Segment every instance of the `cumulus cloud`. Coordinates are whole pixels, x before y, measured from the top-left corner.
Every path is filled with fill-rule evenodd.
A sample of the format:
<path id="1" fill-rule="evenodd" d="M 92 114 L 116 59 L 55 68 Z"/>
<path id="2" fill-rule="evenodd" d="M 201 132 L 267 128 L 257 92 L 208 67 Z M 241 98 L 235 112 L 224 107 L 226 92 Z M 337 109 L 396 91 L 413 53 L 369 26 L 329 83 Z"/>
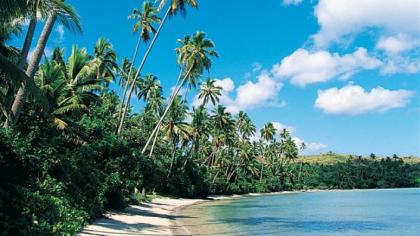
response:
<path id="1" fill-rule="evenodd" d="M 244 84 L 240 86 L 236 89 L 236 97 L 233 102 L 233 103 L 228 105 L 227 108 L 230 112 L 235 113 L 241 110 L 251 109 L 266 102 L 271 101 L 275 99 L 279 90 L 281 89 L 282 85 L 276 81 L 266 72 L 262 72 L 257 78 L 256 82 L 249 81 Z"/>
<path id="2" fill-rule="evenodd" d="M 272 122 L 272 123 L 274 127 L 277 131 L 279 134 L 284 129 L 288 130 L 290 133 L 294 133 L 295 132 L 295 128 L 291 126 L 289 126 L 279 122 Z"/>
<path id="3" fill-rule="evenodd" d="M 420 71 L 420 58 L 415 58 L 400 56 L 394 56 L 386 59 L 384 65 L 381 69 L 381 73 L 386 75 L 398 73 L 413 74 L 419 73 Z"/>
<path id="4" fill-rule="evenodd" d="M 289 6 L 290 5 L 298 5 L 304 1 L 302 0 L 284 0 L 282 1 L 283 5 Z"/>
<path id="5" fill-rule="evenodd" d="M 392 34 L 404 33 L 413 34 L 420 34 L 420 13 L 419 15 L 420 4 L 420 0 L 401 0 L 397 3 L 394 1 L 372 0 L 345 0 L 341 1 L 333 0 L 320 0 L 315 9 L 315 13 L 320 29 L 318 33 L 313 36 L 316 45 L 322 47 L 328 46 L 331 42 L 337 42 L 343 38 L 370 28 L 377 29 Z"/>
<path id="6" fill-rule="evenodd" d="M 348 114 L 355 115 L 364 113 L 377 111 L 382 112 L 395 108 L 398 108 L 406 106 L 414 94 L 414 92 L 406 90 L 388 90 L 381 87 L 373 88 L 370 92 L 357 85 L 350 84 L 340 89 L 336 88 L 332 88 L 325 90 L 318 90 L 318 96 L 315 102 L 315 106 L 327 113 L 334 114 Z"/>
<path id="7" fill-rule="evenodd" d="M 225 106 L 228 112 L 235 114 L 242 110 L 246 111 L 258 107 L 268 106 L 271 107 L 282 107 L 286 105 L 286 102 L 277 100 L 277 96 L 283 84 L 273 78 L 272 78 L 268 72 L 264 71 L 257 76 L 256 81 L 249 81 L 237 87 L 235 87 L 234 81 L 230 78 L 221 79 L 216 79 L 216 85 L 222 87 L 221 95 L 219 99 L 219 103 Z M 192 104 L 194 106 L 201 104 L 200 98 L 199 100 L 197 95 Z"/>
<path id="8" fill-rule="evenodd" d="M 276 78 L 289 78 L 291 83 L 296 85 L 303 86 L 309 84 L 328 81 L 336 77 L 343 79 L 348 79 L 355 73 L 362 69 L 373 69 L 377 68 L 382 64 L 381 61 L 373 57 L 369 56 L 365 48 L 359 48 L 351 54 L 346 54 L 341 56 L 337 53 L 331 53 L 324 50 L 312 52 L 302 48 L 300 48 L 289 56 L 285 57 L 280 63 L 273 66 L 272 72 Z"/>
<path id="9" fill-rule="evenodd" d="M 382 36 L 379 40 L 376 45 L 376 48 L 384 51 L 388 53 L 389 54 L 398 54 L 400 53 L 420 46 L 420 40 L 404 34 L 398 34 L 394 36 L 390 36 L 386 37 Z"/>
<path id="10" fill-rule="evenodd" d="M 293 137 L 293 140 L 298 147 L 301 147 L 302 143 L 305 143 L 305 147 L 306 145 L 304 152 L 306 153 L 310 153 L 322 150 L 328 147 L 326 144 L 319 143 L 313 142 L 306 142 L 303 140 L 297 137 Z"/>

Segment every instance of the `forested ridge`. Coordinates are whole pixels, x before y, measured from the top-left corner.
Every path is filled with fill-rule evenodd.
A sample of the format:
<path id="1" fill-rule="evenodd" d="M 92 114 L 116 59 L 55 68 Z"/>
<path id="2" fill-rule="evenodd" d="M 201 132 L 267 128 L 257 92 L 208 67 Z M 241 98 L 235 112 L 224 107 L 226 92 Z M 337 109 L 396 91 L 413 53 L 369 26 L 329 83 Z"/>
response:
<path id="1" fill-rule="evenodd" d="M 133 22 L 133 30 L 138 38 L 137 45 L 133 45 L 133 58 L 121 58 L 107 39 L 101 38 L 89 48 L 81 48 L 76 45 L 70 48 L 56 48 L 49 57 L 44 52 L 53 25 L 62 24 L 69 32 L 82 33 L 78 12 L 63 0 L 41 0 L 37 1 L 7 0 L 0 5 L 0 106 L 2 114 L 0 120 L 0 235 L 73 235 L 87 222 L 102 215 L 106 210 L 121 209 L 129 204 L 137 204 L 147 199 L 147 194 L 156 193 L 181 197 L 204 198 L 210 194 L 224 194 L 309 189 L 335 189 L 420 187 L 420 164 L 397 156 L 380 158 L 373 155 L 366 157 L 353 156 L 341 161 L 327 163 L 306 161 L 305 157 L 299 157 L 299 149 L 305 149 L 305 143 L 297 145 L 288 130 L 276 130 L 272 123 L 268 123 L 260 130 L 261 138 L 255 139 L 257 128 L 249 116 L 243 111 L 233 115 L 219 102 L 222 90 L 213 78 L 208 77 L 213 62 L 219 55 L 214 44 L 204 32 L 195 32 L 188 36 L 174 35 L 174 40 L 179 37 L 175 55 L 181 72 L 173 78 L 174 90 L 166 99 L 158 77 L 151 72 L 142 70 L 166 21 L 198 6 L 196 0 L 181 0 L 144 2 L 128 16 Z M 186 93 L 197 91 L 201 104 L 193 107 Z M 9 45 L 14 36 L 25 40 L 23 47 L 17 48 Z M 133 95 L 144 105 L 138 110 L 131 106 Z M 33 37 L 36 26 L 42 27 L 40 38 Z M 31 41 L 36 46 L 32 57 L 28 57 Z M 340 156 L 328 152 L 320 159 Z M 118 89 L 111 89 L 110 83 L 118 84 Z M 145 51 L 139 50 L 139 45 L 144 45 Z"/>

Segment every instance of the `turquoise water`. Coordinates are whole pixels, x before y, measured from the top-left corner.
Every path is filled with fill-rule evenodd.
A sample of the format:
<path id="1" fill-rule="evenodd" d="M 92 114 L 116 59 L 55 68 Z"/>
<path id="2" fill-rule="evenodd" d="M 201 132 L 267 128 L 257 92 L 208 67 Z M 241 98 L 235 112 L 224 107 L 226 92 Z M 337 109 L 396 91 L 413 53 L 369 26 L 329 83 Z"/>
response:
<path id="1" fill-rule="evenodd" d="M 177 220 L 179 225 L 184 226 L 192 235 L 334 235 L 420 235 L 420 189 L 363 190 L 358 190 L 323 192 L 312 192 L 253 197 L 232 200 L 214 201 L 191 206 L 180 210 Z"/>

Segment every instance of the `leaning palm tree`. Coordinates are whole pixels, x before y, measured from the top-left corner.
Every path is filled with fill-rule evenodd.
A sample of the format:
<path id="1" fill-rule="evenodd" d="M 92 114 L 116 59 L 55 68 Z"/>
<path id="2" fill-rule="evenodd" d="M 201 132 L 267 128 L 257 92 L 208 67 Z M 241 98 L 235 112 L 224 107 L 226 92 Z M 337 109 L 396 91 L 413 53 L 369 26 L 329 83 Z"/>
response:
<path id="1" fill-rule="evenodd" d="M 135 8 L 128 18 L 136 20 L 136 21 L 133 27 L 133 33 L 139 32 L 139 36 L 135 48 L 132 61 L 128 73 L 128 78 L 124 86 L 123 96 L 121 106 L 119 113 L 118 122 L 117 134 L 121 133 L 128 108 L 129 104 L 130 104 L 131 96 L 135 88 L 136 82 L 140 72 L 138 69 L 134 76 L 133 71 L 134 65 L 136 61 L 141 41 L 147 43 L 150 39 L 150 34 L 156 34 L 157 30 L 154 28 L 154 24 L 160 23 L 160 19 L 157 15 L 159 11 L 149 2 L 145 1 L 142 6 L 141 10 Z"/>
<path id="2" fill-rule="evenodd" d="M 26 70 L 26 74 L 29 80 L 33 80 L 34 77 L 40 62 L 49 37 L 55 23 L 57 19 L 61 24 L 70 29 L 77 32 L 81 32 L 81 28 L 78 15 L 73 8 L 73 7 L 65 3 L 61 0 L 54 0 L 51 5 L 49 9 L 50 12 L 46 21 L 43 29 L 37 43 L 33 56 L 30 61 Z M 14 123 L 18 120 L 24 103 L 26 98 L 27 90 L 26 85 L 26 81 L 24 80 L 16 95 L 13 103 L 11 108 L 12 114 L 12 121 L 10 122 L 6 122 L 6 127 L 12 122 Z"/>
<path id="3" fill-rule="evenodd" d="M 172 152 L 172 156 L 170 166 L 168 172 L 167 177 L 169 177 L 175 160 L 176 154 L 176 148 L 179 143 L 185 144 L 191 139 L 191 135 L 192 131 L 191 126 L 185 122 L 186 115 L 186 111 L 187 107 L 184 100 L 179 97 L 181 96 L 176 96 L 174 100 L 173 104 L 167 117 L 162 124 L 161 130 L 164 135 L 164 139 L 172 144 L 173 149 Z M 149 158 L 151 157 L 153 150 L 150 153 Z"/>
<path id="4" fill-rule="evenodd" d="M 215 85 L 216 80 L 215 80 L 208 78 L 201 86 L 199 95 L 199 99 L 202 99 L 202 105 L 204 105 L 205 106 L 210 100 L 213 105 L 215 105 L 218 101 L 219 103 L 219 98 L 221 95 L 221 93 L 222 87 Z"/>
<path id="5" fill-rule="evenodd" d="M 139 66 L 136 74 L 133 78 L 137 78 L 140 74 L 156 41 L 156 40 L 160 33 L 162 28 L 166 21 L 169 16 L 173 16 L 177 14 L 178 12 L 182 12 L 180 13 L 185 16 L 186 10 L 186 5 L 190 5 L 191 7 L 195 8 L 199 7 L 196 0 L 170 0 L 170 4 L 163 18 L 160 23 L 160 24 L 155 33 L 143 57 Z M 158 10 L 159 10 L 166 4 L 167 0 L 161 0 Z M 136 82 L 137 81 L 133 80 L 130 83 L 130 91 L 135 86 Z M 118 130 L 122 129 L 123 123 L 120 118 L 119 123 L 119 127 L 117 131 L 118 134 Z M 124 107 L 128 106 L 129 102 L 125 102 L 126 106 Z"/>
<path id="6" fill-rule="evenodd" d="M 183 86 L 187 84 L 195 84 L 197 79 L 203 74 L 204 70 L 210 71 L 209 70 L 212 64 L 211 57 L 218 57 L 218 53 L 214 49 L 214 43 L 210 40 L 205 38 L 205 33 L 201 32 L 197 32 L 191 37 L 187 36 L 182 40 L 177 40 L 182 45 L 176 49 L 177 55 L 177 61 L 181 68 L 181 75 L 178 80 L 180 81 L 176 86 L 171 97 L 170 97 L 166 108 L 159 121 L 152 132 L 147 142 L 142 151 L 144 153 L 152 139 L 153 136 L 157 134 L 163 120 L 170 108 L 172 104 L 174 99 L 178 94 Z"/>

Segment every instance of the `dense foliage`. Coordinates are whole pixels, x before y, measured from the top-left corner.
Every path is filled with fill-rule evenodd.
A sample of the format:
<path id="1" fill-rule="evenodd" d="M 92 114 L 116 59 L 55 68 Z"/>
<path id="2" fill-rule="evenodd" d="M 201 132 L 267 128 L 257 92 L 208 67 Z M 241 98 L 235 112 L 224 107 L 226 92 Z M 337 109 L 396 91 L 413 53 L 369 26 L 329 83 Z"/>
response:
<path id="1" fill-rule="evenodd" d="M 371 157 L 351 156 L 344 161 L 327 164 L 314 163 L 310 164 L 303 162 L 296 163 L 295 166 L 296 171 L 295 176 L 297 176 L 296 187 L 303 188 L 330 189 L 355 189 L 378 188 L 391 188 L 418 187 L 420 183 L 420 162 L 416 162 L 411 164 L 407 163 L 404 158 L 395 157 L 377 158 L 372 155 Z M 334 154 L 326 154 L 326 156 L 337 156 Z"/>
<path id="2" fill-rule="evenodd" d="M 133 30 L 140 34 L 132 60 L 125 58 L 119 60 L 111 44 L 103 37 L 97 41 L 92 51 L 74 46 L 70 49 L 56 48 L 51 57 L 44 57 L 45 44 L 55 21 L 74 31 L 79 31 L 78 17 L 73 8 L 60 0 L 24 1 L 7 1 L 0 6 L 0 109 L 2 113 L 0 135 L 0 230 L 4 235 L 53 235 L 74 234 L 88 221 L 99 216 L 107 209 L 119 209 L 129 204 L 136 204 L 144 198 L 144 193 L 154 192 L 185 197 L 205 197 L 210 194 L 265 192 L 312 188 L 360 188 L 411 187 L 419 185 L 420 164 L 405 164 L 400 158 L 373 159 L 352 158 L 343 163 L 323 164 L 308 164 L 298 160 L 298 148 L 304 148 L 304 143 L 298 147 L 287 130 L 276 130 L 271 122 L 261 129 L 261 139 L 253 140 L 257 128 L 244 111 L 232 116 L 218 101 L 222 90 L 211 77 L 201 83 L 203 74 L 211 68 L 211 60 L 218 56 L 213 44 L 202 31 L 180 39 L 176 53 L 181 72 L 173 92 L 166 100 L 163 96 L 163 90 L 157 77 L 141 71 L 168 15 L 184 14 L 186 6 L 197 7 L 196 1 L 171 1 L 162 19 L 157 16 L 166 1 L 162 1 L 159 9 L 147 2 L 129 16 L 136 21 Z M 38 22 L 45 21 L 34 55 L 28 60 L 28 44 L 19 49 L 7 45 L 8 41 L 22 31 L 26 19 L 30 21 L 24 41 L 33 41 L 32 27 Z M 201 105 L 189 107 L 186 94 L 198 86 Z M 135 67 L 140 42 L 149 45 L 138 67 Z M 136 114 L 130 104 L 132 94 L 142 101 L 143 106 Z M 121 89 L 110 89 L 111 82 L 118 84 Z"/>

